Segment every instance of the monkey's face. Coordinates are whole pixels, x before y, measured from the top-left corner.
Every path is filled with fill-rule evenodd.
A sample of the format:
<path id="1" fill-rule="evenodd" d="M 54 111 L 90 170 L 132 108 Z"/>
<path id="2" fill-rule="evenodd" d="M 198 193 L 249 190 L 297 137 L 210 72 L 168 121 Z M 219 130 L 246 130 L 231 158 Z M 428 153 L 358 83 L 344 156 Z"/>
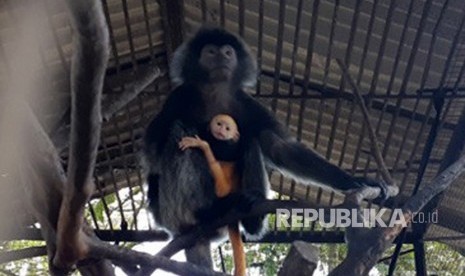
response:
<path id="1" fill-rule="evenodd" d="M 223 45 L 219 46 L 212 44 L 206 44 L 202 49 L 200 53 L 199 64 L 208 74 L 209 81 L 218 82 L 228 81 L 232 80 L 233 75 L 238 63 L 237 58 L 236 52 L 231 45 Z"/>
<path id="2" fill-rule="evenodd" d="M 238 128 L 235 122 L 230 116 L 224 115 L 217 115 L 211 120 L 210 125 L 210 129 L 212 136 L 219 140 L 231 140 L 236 141 L 239 139 L 239 135 Z"/>

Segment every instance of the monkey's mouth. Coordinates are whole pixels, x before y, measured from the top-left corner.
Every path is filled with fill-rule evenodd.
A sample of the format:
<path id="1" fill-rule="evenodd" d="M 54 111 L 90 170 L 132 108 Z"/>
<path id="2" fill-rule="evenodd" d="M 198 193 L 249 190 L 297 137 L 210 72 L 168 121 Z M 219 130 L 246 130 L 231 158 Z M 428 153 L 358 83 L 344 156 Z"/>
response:
<path id="1" fill-rule="evenodd" d="M 220 81 L 229 80 L 233 74 L 233 70 L 226 66 L 222 66 L 220 67 L 216 67 L 211 70 L 210 73 L 213 80 L 218 80 Z"/>
<path id="2" fill-rule="evenodd" d="M 225 135 L 224 135 L 220 132 L 215 132 L 213 133 L 216 138 L 220 140 L 224 140 L 226 139 Z"/>
<path id="3" fill-rule="evenodd" d="M 226 69 L 231 71 L 232 70 L 232 66 L 226 62 L 219 62 L 215 68 L 214 66 L 214 70 L 222 70 Z"/>
<path id="4" fill-rule="evenodd" d="M 226 66 L 219 66 L 214 68 L 213 70 L 222 71 L 232 71 L 230 67 L 225 65 Z"/>

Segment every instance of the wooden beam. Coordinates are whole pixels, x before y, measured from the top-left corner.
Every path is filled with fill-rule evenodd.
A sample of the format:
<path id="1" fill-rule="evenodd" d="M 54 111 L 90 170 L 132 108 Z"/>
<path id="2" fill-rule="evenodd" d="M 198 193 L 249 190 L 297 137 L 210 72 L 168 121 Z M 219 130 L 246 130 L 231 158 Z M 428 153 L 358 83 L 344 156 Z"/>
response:
<path id="1" fill-rule="evenodd" d="M 351 102 L 355 100 L 355 97 L 353 93 L 346 91 L 341 91 L 337 89 L 329 87 L 325 87 L 320 84 L 309 82 L 306 86 L 304 81 L 296 78 L 294 79 L 295 85 L 303 88 L 306 87 L 310 90 L 320 93 L 320 95 L 314 95 L 310 94 L 304 95 L 276 95 L 272 94 L 268 95 L 261 93 L 254 96 L 258 98 L 269 98 L 292 99 L 299 99 L 306 98 L 304 99 L 339 98 L 343 98 Z M 410 118 L 415 121 L 422 122 L 426 120 L 428 124 L 432 124 L 434 120 L 431 116 L 412 111 L 408 109 L 389 104 L 385 104 L 380 100 L 373 100 L 368 107 L 377 110 L 386 110 L 384 111 L 390 114 L 395 114 L 397 108 L 399 111 L 399 116 L 410 119 Z M 291 78 L 292 77 L 281 73 L 279 77 L 280 81 L 291 83 Z M 455 129 L 455 124 L 447 122 L 443 122 L 442 128 L 451 130 Z M 261 70 L 261 74 L 265 76 L 273 78 L 274 74 L 272 71 Z M 421 96 L 422 98 L 427 99 L 432 98 L 428 96 Z M 364 96 L 365 99 L 375 97 L 373 96 Z M 407 95 L 404 95 L 405 98 L 411 98 Z M 380 97 L 382 100 L 384 97 Z"/>
<path id="2" fill-rule="evenodd" d="M 414 242 L 414 249 L 415 261 L 416 275 L 419 276 L 426 276 L 427 274 L 425 259 L 425 255 L 424 242 L 420 240 L 418 240 Z"/>
<path id="3" fill-rule="evenodd" d="M 262 243 L 291 243 L 297 240 L 314 243 L 337 244 L 341 244 L 345 243 L 345 232 L 341 231 L 309 231 L 305 230 L 303 231 L 277 231 L 275 232 L 271 231 L 259 240 L 257 241 L 250 241 L 246 239 L 245 242 Z M 403 243 L 409 244 L 413 243 L 415 239 L 411 232 L 408 232 L 406 237 Z M 396 238 L 393 243 L 397 242 L 398 238 Z"/>
<path id="4" fill-rule="evenodd" d="M 462 153 L 465 146 L 465 108 L 464 108 L 454 131 L 451 138 L 446 150 L 444 154 L 443 160 L 440 165 L 439 174 L 460 158 L 460 154 Z M 441 193 L 436 196 L 425 206 L 423 211 L 425 214 L 429 214 L 435 210 L 443 198 L 445 193 Z M 423 237 L 426 232 L 430 224 L 423 224 L 419 225 L 416 225 L 417 230 Z"/>
<path id="5" fill-rule="evenodd" d="M 184 39 L 185 34 L 184 19 L 184 0 L 172 0 L 168 1 L 164 0 L 157 0 L 160 7 L 160 12 L 162 19 L 162 24 L 164 31 L 164 38 L 167 51 L 167 57 L 169 61 L 170 61 L 175 49 L 181 45 Z"/>

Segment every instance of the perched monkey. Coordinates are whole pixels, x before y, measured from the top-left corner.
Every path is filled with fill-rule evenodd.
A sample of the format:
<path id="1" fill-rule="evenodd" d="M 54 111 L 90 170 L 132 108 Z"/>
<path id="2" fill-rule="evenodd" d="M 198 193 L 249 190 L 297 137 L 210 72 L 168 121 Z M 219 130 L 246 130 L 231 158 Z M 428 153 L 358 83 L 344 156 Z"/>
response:
<path id="1" fill-rule="evenodd" d="M 203 28 L 175 51 L 170 70 L 172 83 L 175 88 L 168 97 L 161 111 L 147 128 L 144 139 L 147 168 L 148 195 L 151 210 L 157 223 L 162 226 L 175 236 L 183 234 L 199 222 L 196 212 L 209 207 L 216 200 L 215 185 L 204 155 L 198 151 L 180 151 L 178 143 L 183 137 L 199 135 L 202 139 L 201 132 L 216 114 L 230 114 L 240 127 L 240 152 L 235 169 L 240 178 L 240 189 L 236 192 L 244 202 L 236 202 L 240 206 L 251 206 L 251 203 L 265 199 L 269 189 L 266 169 L 275 169 L 304 183 L 312 183 L 329 186 L 334 189 L 346 190 L 368 186 L 380 187 L 386 196 L 387 187 L 385 183 L 354 177 L 328 161 L 313 150 L 296 141 L 268 109 L 244 91 L 245 87 L 254 85 L 257 77 L 256 63 L 248 48 L 242 40 L 228 31 L 218 28 Z M 197 241 L 196 245 L 186 249 L 187 261 L 211 268 L 210 236 Z M 260 236 L 264 231 L 264 217 L 250 217 L 241 221 L 245 234 Z"/>
<path id="2" fill-rule="evenodd" d="M 208 129 L 213 145 L 197 136 L 193 137 L 183 137 L 179 144 L 180 149 L 184 151 L 189 148 L 199 148 L 204 154 L 209 166 L 211 172 L 215 181 L 215 192 L 218 197 L 222 198 L 228 195 L 232 192 L 237 192 L 240 187 L 239 177 L 236 171 L 235 166 L 234 156 L 237 156 L 239 150 L 237 146 L 240 134 L 237 124 L 231 116 L 224 114 L 218 114 L 211 121 Z M 241 237 L 238 223 L 228 225 L 228 232 L 233 252 L 234 266 L 234 276 L 245 276 L 246 266 L 245 254 Z M 215 153 L 219 150 L 226 160 L 217 160 Z"/>

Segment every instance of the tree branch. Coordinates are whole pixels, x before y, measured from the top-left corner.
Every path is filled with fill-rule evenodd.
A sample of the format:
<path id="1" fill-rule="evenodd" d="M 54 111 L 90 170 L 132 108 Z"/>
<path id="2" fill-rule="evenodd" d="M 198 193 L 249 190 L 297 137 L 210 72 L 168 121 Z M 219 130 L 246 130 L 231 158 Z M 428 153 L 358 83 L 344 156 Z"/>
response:
<path id="1" fill-rule="evenodd" d="M 103 99 L 102 108 L 102 116 L 104 120 L 108 120 L 118 111 L 136 97 L 150 84 L 157 79 L 165 75 L 167 73 L 161 70 L 157 65 L 149 65 L 149 67 L 134 73 L 135 77 L 130 83 L 124 85 L 123 91 L 119 92 L 109 91 L 105 91 L 105 93 L 108 97 Z M 51 137 L 55 146 L 58 150 L 60 152 L 66 148 L 69 144 L 70 129 L 69 122 L 69 110 L 64 116 L 54 131 L 52 132 Z"/>
<path id="2" fill-rule="evenodd" d="M 247 213 L 238 211 L 237 209 L 233 209 L 221 217 L 211 223 L 203 225 L 200 225 L 188 233 L 184 235 L 176 237 L 156 255 L 159 256 L 171 257 L 179 251 L 185 248 L 192 246 L 199 238 L 207 236 L 212 233 L 214 233 L 217 229 L 245 218 L 259 216 L 271 213 L 275 213 L 277 209 L 283 209 L 322 208 L 330 208 L 328 207 L 316 206 L 305 202 L 301 202 L 286 200 L 265 200 L 255 204 L 251 210 Z"/>
<path id="3" fill-rule="evenodd" d="M 103 100 L 102 109 L 102 116 L 104 120 L 109 120 L 113 114 L 120 110 L 124 106 L 135 98 L 150 84 L 158 78 L 165 75 L 166 72 L 163 71 L 157 66 L 152 65 L 142 71 L 137 71 L 134 75 L 138 76 L 130 84 L 126 84 L 122 92 L 118 93 L 113 92 L 111 93 L 107 93 L 107 97 Z"/>
<path id="4" fill-rule="evenodd" d="M 32 247 L 21 249 L 10 251 L 0 253 L 0 264 L 6 263 L 23 259 L 27 259 L 39 256 L 42 256 L 47 254 L 47 250 L 46 246 L 39 246 L 35 247 Z"/>
<path id="5" fill-rule="evenodd" d="M 346 259 L 334 270 L 329 274 L 333 276 L 340 275 L 348 276 L 355 275 L 368 275 L 369 271 L 376 265 L 378 260 L 382 257 L 383 252 L 389 248 L 394 240 L 400 233 L 403 228 L 400 224 L 393 227 L 366 229 L 347 228 L 346 237 L 348 241 L 348 251 Z M 465 172 L 465 155 L 464 155 L 433 180 L 432 183 L 421 190 L 407 201 L 402 208 L 403 215 L 407 223 L 410 223 L 413 218 L 433 197 L 442 192 L 448 187 L 461 175 Z"/>
<path id="6" fill-rule="evenodd" d="M 98 148 L 101 123 L 101 98 L 103 83 L 109 52 L 108 46 L 109 40 L 108 30 L 100 1 L 90 0 L 77 1 L 69 0 L 68 4 L 72 20 L 72 24 L 75 31 L 74 44 L 74 49 L 71 72 L 71 132 L 67 183 L 65 187 L 63 201 L 61 205 L 57 229 L 57 250 L 54 260 L 55 265 L 64 269 L 64 271 L 69 270 L 76 262 L 85 258 L 88 252 L 88 237 L 82 231 L 85 206 L 93 191 L 92 175 Z"/>
<path id="7" fill-rule="evenodd" d="M 440 174 L 434 178 L 431 184 L 427 186 L 422 189 L 414 196 L 408 199 L 405 203 L 402 208 L 405 213 L 411 213 L 415 216 L 433 197 L 442 192 L 450 186 L 465 170 L 465 155 L 451 165 Z"/>
<path id="8" fill-rule="evenodd" d="M 32 205 L 34 212 L 40 223 L 42 232 L 47 243 L 47 249 L 50 259 L 55 255 L 56 245 L 56 226 L 63 188 L 66 178 L 61 168 L 58 155 L 44 131 L 40 127 L 39 122 L 28 116 L 28 109 L 23 110 L 16 107 L 20 113 L 27 116 L 26 125 L 22 129 L 21 135 L 25 140 L 18 144 L 17 153 L 24 152 L 24 160 L 17 163 L 24 177 L 25 193 L 28 197 L 25 201 Z M 89 251 L 83 256 L 86 260 L 78 262 L 78 268 L 83 275 L 111 275 L 110 266 L 103 259 L 113 259 L 125 264 L 156 265 L 168 271 L 176 273 L 184 273 L 184 275 L 199 275 L 190 273 L 199 273 L 203 275 L 223 275 L 207 270 L 200 269 L 187 264 L 181 264 L 162 258 L 151 259 L 151 255 L 124 249 L 120 252 L 117 247 L 106 244 L 97 239 L 93 230 L 85 223 L 81 228 L 82 234 L 85 235 L 84 242 Z M 66 271 L 53 266 L 50 262 L 50 268 L 53 275 L 63 275 Z M 27 140 L 28 137 L 34 137 L 34 141 Z"/>
<path id="9" fill-rule="evenodd" d="M 107 244 L 103 242 L 94 242 L 90 245 L 89 256 L 99 259 L 110 259 L 119 263 L 125 263 L 123 264 L 133 265 L 137 264 L 141 266 L 159 267 L 164 270 L 181 275 L 225 275 L 225 274 L 212 271 L 206 268 L 188 263 L 179 262 L 171 260 L 165 257 L 155 256 L 145 253 L 123 248 L 119 248 L 115 246 Z"/>
<path id="10" fill-rule="evenodd" d="M 346 238 L 348 245 L 348 252 L 345 260 L 329 274 L 333 276 L 338 275 L 368 275 L 369 272 L 382 256 L 383 252 L 388 248 L 403 229 L 403 225 L 399 224 L 394 226 L 383 228 L 379 227 L 372 229 L 363 229 L 350 227 L 346 229 Z M 444 191 L 447 187 L 465 171 L 465 155 L 432 181 L 433 182 L 409 199 L 402 208 L 402 213 L 406 223 L 410 223 L 414 216 L 436 195 Z M 345 78 L 346 78 L 354 91 L 357 99 L 361 107 L 366 124 L 367 123 L 372 146 L 372 150 L 384 178 L 390 186 L 392 192 L 398 193 L 398 188 L 395 184 L 387 169 L 382 156 L 375 133 L 370 121 L 367 109 L 365 105 L 359 89 L 349 74 L 347 69 L 341 60 L 337 60 Z"/>
<path id="11" fill-rule="evenodd" d="M 47 245 L 47 253 L 49 257 L 49 268 L 52 275 L 61 275 L 65 273 L 62 270 L 54 266 L 52 260 L 56 253 L 57 245 L 57 227 L 60 208 L 62 203 L 64 186 L 66 182 L 66 176 L 60 163 L 60 159 L 56 150 L 49 138 L 26 103 L 23 98 L 23 100 L 9 102 L 7 109 L 12 109 L 15 111 L 6 111 L 16 122 L 19 132 L 13 134 L 17 139 L 12 140 L 15 154 L 12 161 L 15 167 L 9 170 L 13 175 L 18 176 L 18 181 L 21 185 L 23 189 L 25 197 L 23 200 L 28 206 L 27 207 L 39 222 L 41 226 L 40 230 Z M 111 263 L 102 261 L 97 264 L 95 262 L 90 265 L 86 265 L 87 270 L 90 267 L 99 271 L 110 271 Z M 93 231 L 86 231 L 86 235 L 91 239 L 95 239 Z M 77 268 L 81 270 L 80 263 Z M 13 128 L 10 132 L 16 132 Z M 108 273 L 104 275 L 112 275 Z"/>
<path id="12" fill-rule="evenodd" d="M 200 225 L 190 231 L 184 235 L 176 237 L 155 256 L 171 257 L 178 252 L 183 249 L 194 245 L 199 238 L 208 236 L 219 228 L 249 217 L 254 217 L 276 212 L 277 209 L 284 209 L 288 210 L 297 208 L 300 209 L 306 208 L 321 209 L 327 209 L 331 207 L 318 206 L 305 202 L 301 202 L 286 200 L 263 200 L 263 201 L 255 204 L 251 210 L 246 213 L 238 211 L 237 209 L 232 209 L 227 213 L 211 223 L 203 225 Z M 144 275 L 148 275 L 155 270 L 158 266 L 149 266 L 144 268 Z M 343 204 L 339 206 L 335 206 L 334 208 L 343 208 Z"/>
<path id="13" fill-rule="evenodd" d="M 396 196 L 399 192 L 398 188 L 395 181 L 390 174 L 384 161 L 381 151 L 379 147 L 379 141 L 374 130 L 374 128 L 371 123 L 368 111 L 361 94 L 360 90 L 357 85 L 353 80 L 350 75 L 347 68 L 341 60 L 337 58 L 337 62 L 343 74 L 343 77 L 348 80 L 349 83 L 353 90 L 362 112 L 364 120 L 367 125 L 369 136 L 371 143 L 371 149 L 383 177 L 389 186 L 388 197 Z"/>

